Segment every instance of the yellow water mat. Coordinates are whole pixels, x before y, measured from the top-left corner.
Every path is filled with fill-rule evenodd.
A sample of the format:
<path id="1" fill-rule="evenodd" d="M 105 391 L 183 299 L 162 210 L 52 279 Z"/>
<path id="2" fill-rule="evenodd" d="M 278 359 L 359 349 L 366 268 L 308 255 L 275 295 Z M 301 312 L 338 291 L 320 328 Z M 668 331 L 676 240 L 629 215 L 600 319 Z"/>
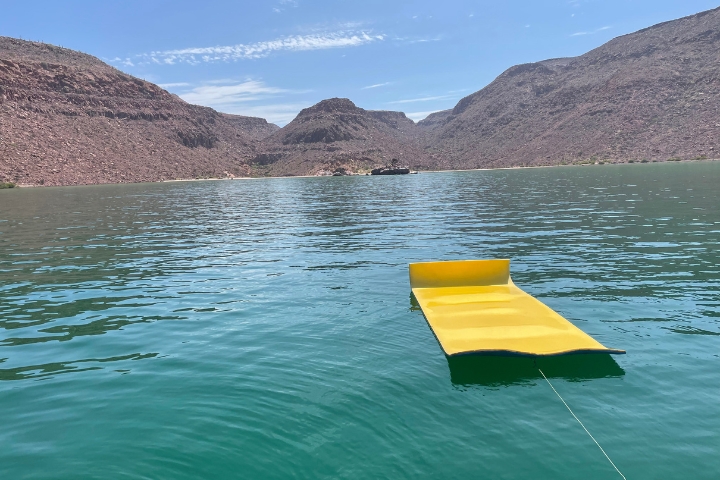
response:
<path id="1" fill-rule="evenodd" d="M 412 291 L 422 310 L 425 317 L 446 355 L 451 356 L 469 354 L 545 356 L 579 353 L 603 353 L 622 354 L 626 351 L 607 348 L 540 301 L 526 293 L 515 285 L 510 278 L 510 260 L 504 259 L 413 263 L 409 265 L 410 281 Z"/>

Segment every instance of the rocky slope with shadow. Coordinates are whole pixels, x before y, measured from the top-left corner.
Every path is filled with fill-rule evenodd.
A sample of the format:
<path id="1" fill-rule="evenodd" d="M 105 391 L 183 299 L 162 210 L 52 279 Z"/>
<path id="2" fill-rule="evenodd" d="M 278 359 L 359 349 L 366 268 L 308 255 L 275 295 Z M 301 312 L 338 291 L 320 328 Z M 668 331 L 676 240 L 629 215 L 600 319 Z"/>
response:
<path id="1" fill-rule="evenodd" d="M 209 108 L 191 105 L 153 84 L 128 75 L 86 54 L 46 44 L 0 37 L 0 181 L 10 181 L 22 184 L 65 185 L 154 181 L 178 178 L 237 176 L 250 174 L 249 162 L 256 154 L 257 142 L 279 128 L 262 119 L 222 114 Z"/>
<path id="2" fill-rule="evenodd" d="M 366 110 L 358 107 L 348 99 L 332 98 L 321 102 L 300 112 L 294 120 L 280 130 L 264 139 L 254 162 L 256 173 L 268 175 L 307 175 L 368 172 L 373 168 L 389 164 L 393 159 L 414 169 L 427 169 L 436 167 L 438 163 L 425 154 L 420 144 L 421 133 L 414 122 L 400 112 Z"/>
<path id="3" fill-rule="evenodd" d="M 436 158 L 451 158 L 454 168 L 498 167 L 520 165 L 547 165 L 582 162 L 644 160 L 664 161 L 673 158 L 719 158 L 720 143 L 720 9 L 714 9 L 619 37 L 579 57 L 550 60 L 511 67 L 485 88 L 463 99 L 451 110 L 435 113 L 419 123 L 420 129 L 426 132 L 425 145 L 427 152 Z"/>

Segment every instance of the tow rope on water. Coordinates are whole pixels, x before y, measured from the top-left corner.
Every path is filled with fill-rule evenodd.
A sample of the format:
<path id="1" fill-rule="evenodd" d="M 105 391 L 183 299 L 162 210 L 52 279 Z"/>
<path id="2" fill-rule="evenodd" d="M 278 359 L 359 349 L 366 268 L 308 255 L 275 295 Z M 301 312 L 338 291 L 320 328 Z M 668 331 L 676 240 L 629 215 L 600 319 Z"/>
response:
<path id="1" fill-rule="evenodd" d="M 567 409 L 575 419 L 582 427 L 588 435 L 598 447 L 613 467 L 622 478 L 626 480 L 626 478 L 622 472 L 618 468 L 606 452 L 599 443 L 588 430 L 582 422 L 576 415 L 569 406 L 563 398 L 554 387 L 547 377 L 545 375 L 539 367 L 538 370 L 554 392 L 560 399 Z"/>
<path id="2" fill-rule="evenodd" d="M 494 355 L 547 356 L 581 353 L 625 354 L 624 350 L 607 348 L 585 333 L 549 307 L 515 286 L 510 277 L 510 261 L 505 259 L 413 263 L 409 265 L 410 282 L 413 294 L 441 347 L 447 356 L 475 354 Z M 567 409 L 590 437 L 620 476 L 626 478 L 552 384 L 542 370 L 537 369 Z"/>

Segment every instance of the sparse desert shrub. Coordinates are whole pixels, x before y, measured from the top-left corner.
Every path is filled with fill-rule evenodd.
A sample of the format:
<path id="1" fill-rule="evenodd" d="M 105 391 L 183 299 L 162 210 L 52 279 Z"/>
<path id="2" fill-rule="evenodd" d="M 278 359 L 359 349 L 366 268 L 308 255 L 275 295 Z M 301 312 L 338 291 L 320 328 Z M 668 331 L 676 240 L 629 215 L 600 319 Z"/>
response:
<path id="1" fill-rule="evenodd" d="M 15 188 L 16 186 L 16 184 L 12 182 L 0 182 L 0 189 L 8 189 Z"/>
<path id="2" fill-rule="evenodd" d="M 630 159 L 629 161 L 628 159 L 628 163 L 635 163 L 635 160 Z"/>
<path id="3" fill-rule="evenodd" d="M 673 158 L 669 158 L 668 161 L 674 162 L 678 162 L 682 160 L 678 157 L 671 157 Z"/>

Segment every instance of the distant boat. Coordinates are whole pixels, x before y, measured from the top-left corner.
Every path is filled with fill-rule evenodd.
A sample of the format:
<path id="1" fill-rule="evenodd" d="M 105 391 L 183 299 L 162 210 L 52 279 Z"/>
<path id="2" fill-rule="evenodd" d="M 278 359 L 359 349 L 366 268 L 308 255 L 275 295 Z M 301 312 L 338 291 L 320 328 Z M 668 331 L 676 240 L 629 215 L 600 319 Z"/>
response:
<path id="1" fill-rule="evenodd" d="M 371 175 L 402 175 L 410 173 L 410 169 L 405 166 L 401 166 L 397 165 L 398 161 L 394 159 L 391 164 L 371 170 Z"/>

